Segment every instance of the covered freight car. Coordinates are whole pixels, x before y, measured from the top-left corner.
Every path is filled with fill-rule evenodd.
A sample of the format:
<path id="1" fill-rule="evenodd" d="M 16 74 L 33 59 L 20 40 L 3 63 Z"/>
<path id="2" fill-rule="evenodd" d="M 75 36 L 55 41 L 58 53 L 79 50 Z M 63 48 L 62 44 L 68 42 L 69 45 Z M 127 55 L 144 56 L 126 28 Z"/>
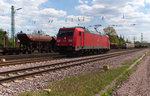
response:
<path id="1" fill-rule="evenodd" d="M 134 43 L 124 43 L 122 46 L 123 49 L 135 48 L 135 47 Z"/>
<path id="2" fill-rule="evenodd" d="M 104 36 L 92 33 L 87 29 L 83 27 L 74 27 L 70 28 L 60 28 L 59 32 L 57 36 L 57 40 L 56 45 L 59 51 L 59 52 L 64 53 L 74 54 L 75 53 L 81 54 L 88 53 L 96 53 L 105 52 L 109 50 L 110 48 L 110 44 L 109 37 L 106 35 Z"/>
<path id="3" fill-rule="evenodd" d="M 24 53 L 28 52 L 29 54 L 35 51 L 36 50 L 42 53 L 42 52 L 46 51 L 44 52 L 51 52 L 53 49 L 55 45 L 55 41 L 56 41 L 54 37 L 47 36 L 35 35 L 28 34 L 22 33 L 21 33 L 17 35 L 17 39 L 18 38 L 20 42 L 19 47 L 23 53 Z"/>

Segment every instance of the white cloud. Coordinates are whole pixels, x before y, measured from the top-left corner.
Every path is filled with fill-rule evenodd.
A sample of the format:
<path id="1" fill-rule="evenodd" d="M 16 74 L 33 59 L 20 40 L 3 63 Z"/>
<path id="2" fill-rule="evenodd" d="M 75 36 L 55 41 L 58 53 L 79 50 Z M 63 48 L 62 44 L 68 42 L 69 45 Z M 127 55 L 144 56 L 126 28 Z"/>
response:
<path id="1" fill-rule="evenodd" d="M 91 6 L 90 4 L 82 4 L 75 7 L 75 9 L 80 11 L 81 13 L 85 15 L 96 16 L 104 16 L 105 20 L 104 18 L 103 24 L 104 22 L 107 26 L 110 25 L 119 25 L 119 27 L 115 27 L 115 30 L 116 28 L 118 34 L 126 35 L 131 35 L 131 38 L 133 34 L 139 38 L 136 40 L 139 40 L 140 35 L 138 35 L 142 32 L 148 32 L 144 34 L 146 34 L 149 32 L 150 32 L 148 28 L 149 28 L 150 20 L 150 13 L 148 12 L 150 9 L 147 8 L 145 4 L 146 3 L 150 3 L 150 0 L 112 0 L 114 1 L 108 0 L 92 0 Z M 148 39 L 146 38 L 147 41 L 150 41 L 150 39 Z M 135 24 L 135 26 L 132 25 Z M 146 10 L 143 9 L 145 8 Z M 123 18 L 124 15 L 124 20 Z M 129 36 L 125 36 L 127 37 Z"/>
<path id="2" fill-rule="evenodd" d="M 144 7 L 145 6 L 145 2 L 144 4 L 145 0 L 134 0 L 131 2 L 129 2 L 127 3 L 137 7 Z"/>
<path id="3" fill-rule="evenodd" d="M 30 32 L 36 29 L 41 29 L 51 35 L 55 35 L 60 27 L 67 26 L 71 27 L 72 26 L 77 26 L 78 24 L 83 25 L 87 25 L 95 24 L 95 22 L 99 22 L 98 20 L 92 21 L 94 20 L 93 18 L 99 18 L 104 15 L 104 20 L 99 23 L 104 23 L 104 26 L 113 25 L 120 25 L 119 27 L 115 27 L 118 33 L 121 34 L 125 34 L 127 33 L 129 35 L 134 34 L 140 36 L 140 32 L 144 32 L 142 33 L 148 35 L 149 30 L 150 18 L 149 20 L 150 16 L 149 8 L 147 8 L 144 11 L 145 5 L 146 7 L 145 3 L 150 3 L 150 0 L 78 0 L 78 4 L 80 5 L 76 5 L 75 9 L 81 12 L 81 14 L 76 13 L 78 14 L 73 13 L 68 15 L 66 11 L 60 9 L 48 8 L 44 8 L 40 6 L 42 4 L 48 1 L 46 0 L 0 0 L 0 21 L 1 19 L 0 26 L 2 26 L 7 32 L 8 28 L 10 31 L 10 21 L 11 5 L 15 5 L 15 9 L 20 8 L 22 8 L 22 10 L 18 10 L 15 14 L 16 32 L 23 30 L 28 33 L 27 29 L 31 31 Z M 65 18 L 67 18 L 67 22 L 65 22 Z M 132 24 L 136 24 L 135 26 L 131 26 Z M 123 13 L 124 15 L 124 20 L 123 17 Z M 102 30 L 102 26 L 101 29 L 99 30 Z M 73 22 L 72 20 L 73 17 Z"/>
<path id="4" fill-rule="evenodd" d="M 91 6 L 85 4 L 81 5 L 75 7 L 75 9 L 80 10 L 82 14 L 93 15 L 97 15 L 101 16 L 102 14 L 107 15 L 115 15 L 119 14 L 119 11 L 117 7 L 115 6 L 106 6 L 102 4 L 97 4 L 99 3 L 95 4 Z"/>
<path id="5" fill-rule="evenodd" d="M 62 10 L 56 10 L 52 8 L 46 8 L 37 12 L 39 13 L 39 14 L 48 16 L 57 17 L 61 17 L 66 15 L 66 12 Z"/>
<path id="6" fill-rule="evenodd" d="M 48 32 L 49 30 L 49 26 L 47 26 L 47 28 L 45 28 L 46 26 L 44 25 L 48 24 L 47 25 L 49 24 L 49 20 L 52 19 L 53 19 L 55 22 L 57 18 L 63 17 L 68 13 L 65 11 L 61 10 L 57 10 L 53 8 L 45 8 L 39 9 L 39 6 L 47 1 L 48 0 L 0 0 L 0 7 L 1 5 L 0 12 L 0 18 L 1 20 L 0 25 L 5 25 L 1 27 L 4 27 L 6 31 L 9 30 L 10 30 L 11 22 L 10 24 L 11 19 L 10 21 L 11 7 L 11 5 L 14 5 L 15 9 L 19 8 L 23 8 L 22 9 L 15 12 L 15 20 L 16 32 L 22 30 L 26 32 L 37 29 L 46 29 L 48 29 L 44 31 Z M 58 25 L 53 23 L 54 26 L 56 26 Z M 60 23 L 59 20 L 57 22 L 61 24 L 61 21 Z M 56 32 L 55 30 L 54 32 Z"/>
<path id="7" fill-rule="evenodd" d="M 82 4 L 75 7 L 76 9 L 81 11 L 81 13 L 85 14 L 98 15 L 102 15 L 102 14 L 106 15 L 117 16 L 123 14 L 121 13 L 130 12 L 135 12 L 139 7 L 143 7 L 145 6 L 144 1 L 145 0 L 112 0 L 114 1 L 106 0 L 92 0 L 92 5 Z"/>
<path id="8" fill-rule="evenodd" d="M 144 0 L 147 2 L 145 3 L 150 3 L 150 0 Z"/>
<path id="9" fill-rule="evenodd" d="M 86 0 L 78 0 L 79 3 L 83 4 L 87 4 L 89 2 Z"/>
<path id="10" fill-rule="evenodd" d="M 121 7 L 125 6 L 125 4 L 130 0 L 112 0 L 114 1 L 106 0 L 92 0 L 93 2 L 92 3 L 93 5 L 97 4 L 101 4 L 107 6 L 111 6 L 109 5 L 114 6 L 120 7 L 123 6 Z"/>

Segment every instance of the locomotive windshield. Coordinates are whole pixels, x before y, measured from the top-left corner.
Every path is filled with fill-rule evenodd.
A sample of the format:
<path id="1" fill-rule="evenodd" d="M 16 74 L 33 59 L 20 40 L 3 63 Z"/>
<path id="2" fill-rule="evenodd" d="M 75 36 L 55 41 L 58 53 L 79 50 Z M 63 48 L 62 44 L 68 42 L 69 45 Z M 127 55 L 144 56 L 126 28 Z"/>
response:
<path id="1" fill-rule="evenodd" d="M 59 30 L 58 36 L 73 36 L 74 30 Z"/>

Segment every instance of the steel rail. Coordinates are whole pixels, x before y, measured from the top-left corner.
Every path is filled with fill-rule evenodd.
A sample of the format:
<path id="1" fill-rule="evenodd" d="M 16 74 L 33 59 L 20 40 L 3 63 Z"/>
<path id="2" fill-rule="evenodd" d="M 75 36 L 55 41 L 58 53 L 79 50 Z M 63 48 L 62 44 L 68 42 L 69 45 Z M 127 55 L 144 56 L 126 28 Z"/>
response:
<path id="1" fill-rule="evenodd" d="M 0 60 L 1 58 L 5 58 L 7 60 L 22 59 L 25 58 L 36 58 L 34 57 L 38 58 L 36 57 L 42 57 L 51 56 L 58 55 L 58 53 L 40 53 L 38 54 L 27 54 L 13 55 L 7 55 L 3 56 L 5 55 L 0 56 Z"/>
<path id="2" fill-rule="evenodd" d="M 0 83 L 5 82 L 11 80 L 17 79 L 18 78 L 22 78 L 30 76 L 37 74 L 38 74 L 42 73 L 56 70 L 60 69 L 67 68 L 74 66 L 85 64 L 91 62 L 97 61 L 110 58 L 113 57 L 118 56 L 129 53 L 138 51 L 139 50 L 135 50 L 133 51 L 121 52 L 114 54 L 116 53 L 111 54 L 113 53 L 104 55 L 90 57 L 81 59 L 66 61 L 61 62 L 57 63 L 49 64 L 38 66 L 28 68 L 24 68 L 15 70 L 11 70 L 3 72 L 0 72 L 0 75 L 4 76 L 3 75 L 15 73 L 27 71 L 32 71 L 33 69 L 36 70 L 34 69 L 38 70 L 35 72 L 26 73 L 21 75 L 12 76 L 0 79 Z M 46 69 L 41 70 L 43 71 L 39 70 L 36 69 L 39 69 L 41 68 L 48 68 Z M 80 61 L 82 60 L 82 62 L 78 62 Z M 84 60 L 86 61 L 83 61 Z M 51 67 L 53 68 L 50 68 Z"/>
<path id="3" fill-rule="evenodd" d="M 23 59 L 13 60 L 5 62 L 0 63 L 0 67 L 6 66 L 10 66 L 11 64 L 11 66 L 14 65 L 19 65 L 29 63 L 41 62 L 46 61 L 50 61 L 56 59 L 60 58 L 58 59 L 66 57 L 65 55 L 61 55 L 59 56 L 45 57 L 41 57 L 33 58 Z"/>

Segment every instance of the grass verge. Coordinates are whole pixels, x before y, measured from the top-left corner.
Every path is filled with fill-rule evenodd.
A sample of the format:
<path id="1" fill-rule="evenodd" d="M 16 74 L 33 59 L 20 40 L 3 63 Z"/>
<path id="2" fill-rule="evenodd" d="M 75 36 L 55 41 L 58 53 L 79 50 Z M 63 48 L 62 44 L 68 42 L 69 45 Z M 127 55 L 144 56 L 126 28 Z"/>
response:
<path id="1" fill-rule="evenodd" d="M 139 60 L 135 65 L 135 66 L 134 65 L 131 69 L 127 70 L 124 70 L 124 73 L 122 75 L 117 81 L 114 86 L 111 86 L 111 87 L 107 89 L 108 90 L 99 95 L 102 96 L 111 96 L 112 91 L 122 82 L 127 79 L 128 76 L 132 73 L 135 68 L 136 67 L 138 66 L 136 65 L 140 64 L 140 62 Z M 136 62 L 140 57 L 141 59 L 141 56 L 131 62 L 129 63 L 123 63 L 123 65 L 128 65 L 128 69 L 129 67 L 129 66 Z M 142 59 L 146 57 L 146 55 L 142 58 Z M 121 74 L 120 73 L 120 75 L 121 75 Z"/>
<path id="2" fill-rule="evenodd" d="M 130 62 L 124 62 L 122 67 L 115 68 L 108 71 L 102 71 L 98 70 L 98 71 L 82 73 L 82 74 L 75 76 L 76 75 L 66 77 L 62 80 L 51 82 L 48 83 L 47 89 L 51 89 L 52 91 L 50 93 L 42 92 L 44 91 L 27 92 L 23 92 L 16 96 L 92 96 L 99 92 L 99 91 L 103 89 L 108 85 L 116 78 L 126 70 L 130 65 L 134 63 L 137 59 Z M 124 73 L 122 77 L 118 79 L 118 81 L 115 85 L 110 88 L 105 92 L 100 95 L 105 96 L 109 96 L 114 88 L 123 80 L 132 72 L 132 70 L 128 70 L 128 71 Z"/>

